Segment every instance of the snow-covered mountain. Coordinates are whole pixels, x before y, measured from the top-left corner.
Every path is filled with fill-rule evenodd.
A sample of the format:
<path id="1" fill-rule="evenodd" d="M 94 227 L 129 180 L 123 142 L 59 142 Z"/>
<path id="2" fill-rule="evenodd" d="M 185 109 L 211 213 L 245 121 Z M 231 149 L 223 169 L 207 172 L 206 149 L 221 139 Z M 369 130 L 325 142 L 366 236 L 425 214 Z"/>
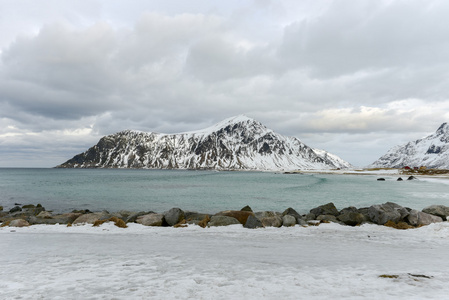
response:
<path id="1" fill-rule="evenodd" d="M 57 167 L 64 168 L 145 168 L 168 169 L 206 169 L 229 170 L 281 170 L 348 168 L 352 166 L 340 158 L 323 150 L 316 150 L 309 147 L 296 138 L 283 136 L 267 128 L 259 122 L 245 116 L 241 115 L 224 120 L 211 127 L 202 130 L 175 134 L 148 133 L 128 130 L 105 136 L 94 146 Z"/>
<path id="2" fill-rule="evenodd" d="M 431 168 L 449 169 L 449 126 L 447 123 L 443 123 L 437 130 L 436 132 L 424 138 L 409 142 L 403 145 L 396 146 L 391 149 L 384 155 L 374 162 L 368 167 L 378 167 L 401 168 L 406 166 L 415 167 L 425 166 Z"/>

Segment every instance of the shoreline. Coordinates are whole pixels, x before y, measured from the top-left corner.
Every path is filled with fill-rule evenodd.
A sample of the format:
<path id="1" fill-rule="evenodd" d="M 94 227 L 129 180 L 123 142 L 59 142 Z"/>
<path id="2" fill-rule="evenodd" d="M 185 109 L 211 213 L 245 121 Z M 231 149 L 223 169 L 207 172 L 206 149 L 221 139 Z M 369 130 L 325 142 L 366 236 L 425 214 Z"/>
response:
<path id="1" fill-rule="evenodd" d="M 198 212 L 186 211 L 176 207 L 162 213 L 150 211 L 120 211 L 111 213 L 107 211 L 95 212 L 87 210 L 76 210 L 59 214 L 54 214 L 40 205 L 18 205 L 6 212 L 0 206 L 0 227 L 28 227 L 34 225 L 65 225 L 69 227 L 75 225 L 90 224 L 95 227 L 110 222 L 121 228 L 127 228 L 128 224 L 135 223 L 152 227 L 187 227 L 191 225 L 197 225 L 203 228 L 236 225 L 249 229 L 265 228 L 270 227 L 318 226 L 323 223 L 336 223 L 341 225 L 354 227 L 366 224 L 373 224 L 386 226 L 398 229 L 410 229 L 417 228 L 435 223 L 448 222 L 449 207 L 442 205 L 432 205 L 420 211 L 390 202 L 359 208 L 351 206 L 338 210 L 332 202 L 310 209 L 308 214 L 300 214 L 294 209 L 290 207 L 281 212 L 271 211 L 253 211 L 248 205 L 239 210 L 227 210 L 212 214 Z"/>

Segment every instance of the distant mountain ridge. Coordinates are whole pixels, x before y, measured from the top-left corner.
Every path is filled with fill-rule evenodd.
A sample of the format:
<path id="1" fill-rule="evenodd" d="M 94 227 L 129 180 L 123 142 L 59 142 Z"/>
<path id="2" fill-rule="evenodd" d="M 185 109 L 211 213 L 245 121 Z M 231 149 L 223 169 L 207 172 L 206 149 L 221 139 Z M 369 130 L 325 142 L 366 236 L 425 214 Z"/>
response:
<path id="1" fill-rule="evenodd" d="M 274 132 L 257 121 L 242 115 L 221 121 L 215 125 L 202 130 L 173 134 L 149 133 L 138 131 L 127 130 L 103 137 L 96 145 L 58 166 L 58 168 L 139 168 L 162 169 L 205 169 L 228 170 L 281 170 L 351 168 L 351 164 L 334 155 L 323 150 L 313 149 L 303 143 L 295 137 L 287 137 Z"/>
<path id="2" fill-rule="evenodd" d="M 377 167 L 402 168 L 406 166 L 415 167 L 425 166 L 425 167 L 430 168 L 449 169 L 449 127 L 448 123 L 443 123 L 436 131 L 436 132 L 424 138 L 409 142 L 405 144 L 396 146 L 391 149 L 384 155 L 374 162 L 368 167 Z"/>

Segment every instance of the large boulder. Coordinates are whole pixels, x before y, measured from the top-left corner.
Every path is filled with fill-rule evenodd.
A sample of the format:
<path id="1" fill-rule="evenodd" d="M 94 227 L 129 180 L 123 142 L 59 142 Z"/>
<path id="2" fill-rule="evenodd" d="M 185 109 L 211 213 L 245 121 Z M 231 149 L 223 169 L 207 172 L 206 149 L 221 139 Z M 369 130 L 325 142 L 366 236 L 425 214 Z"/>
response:
<path id="1" fill-rule="evenodd" d="M 210 226 L 225 226 L 237 224 L 241 224 L 237 219 L 232 217 L 226 216 L 219 216 L 215 215 L 214 217 L 213 215 L 208 224 Z"/>
<path id="2" fill-rule="evenodd" d="M 342 222 L 346 225 L 353 226 L 359 225 L 368 220 L 366 218 L 363 214 L 357 212 L 349 211 L 344 212 L 346 213 L 340 214 L 337 218 L 338 220 Z"/>
<path id="3" fill-rule="evenodd" d="M 288 227 L 295 226 L 297 223 L 296 218 L 292 215 L 284 215 L 282 218 L 282 223 L 284 227 Z"/>
<path id="4" fill-rule="evenodd" d="M 239 211 L 229 210 L 227 211 L 223 211 L 216 214 L 214 215 L 219 216 L 227 216 L 235 218 L 243 225 L 245 224 L 247 220 L 250 215 L 254 216 L 254 213 L 250 211 Z"/>
<path id="5" fill-rule="evenodd" d="M 207 223 L 211 220 L 203 221 L 209 217 L 209 214 L 200 213 L 196 212 L 185 212 L 185 216 L 186 222 L 187 224 L 191 224 L 200 225 L 200 222 L 204 221 L 203 223 Z M 206 225 L 208 224 L 204 224 Z"/>
<path id="6" fill-rule="evenodd" d="M 282 225 L 282 214 L 271 211 L 265 211 L 261 212 L 256 212 L 255 214 L 256 218 L 260 220 L 264 227 L 281 227 Z"/>
<path id="7" fill-rule="evenodd" d="M 448 216 L 449 216 L 449 207 L 442 205 L 432 205 L 428 207 L 427 207 L 422 210 L 422 212 L 437 216 L 441 217 L 444 221 L 446 221 Z"/>
<path id="8" fill-rule="evenodd" d="M 136 222 L 137 218 L 140 216 L 146 215 L 151 213 L 155 213 L 151 211 L 147 212 L 141 211 L 142 212 L 133 213 L 126 219 L 126 223 L 132 223 Z"/>
<path id="9" fill-rule="evenodd" d="M 352 206 L 344 208 L 341 210 L 340 210 L 339 214 L 344 214 L 350 212 L 358 212 L 358 209 L 356 207 Z"/>
<path id="10" fill-rule="evenodd" d="M 136 222 L 137 223 L 147 226 L 162 226 L 164 223 L 164 215 L 155 213 L 150 213 L 150 214 L 139 216 L 137 217 Z"/>
<path id="11" fill-rule="evenodd" d="M 23 227 L 30 226 L 30 225 L 26 220 L 20 219 L 16 219 L 11 221 L 10 220 L 9 226 L 12 227 Z"/>
<path id="12" fill-rule="evenodd" d="M 244 226 L 246 228 L 253 229 L 258 228 L 262 228 L 264 227 L 262 223 L 259 219 L 252 215 L 250 215 L 247 220 Z"/>
<path id="13" fill-rule="evenodd" d="M 372 205 L 368 211 L 370 219 L 376 224 L 383 225 L 389 221 L 397 223 L 403 220 L 407 217 L 409 213 L 407 209 L 397 204 L 390 202 L 379 205 Z"/>
<path id="14" fill-rule="evenodd" d="M 441 217 L 422 212 L 415 210 L 411 210 L 408 216 L 407 217 L 408 223 L 414 226 L 422 226 L 432 224 L 430 223 L 442 222 L 443 220 Z"/>
<path id="15" fill-rule="evenodd" d="M 185 215 L 184 211 L 179 208 L 173 208 L 168 211 L 164 213 L 164 217 L 166 222 L 169 226 L 173 226 L 185 219 Z"/>
<path id="16" fill-rule="evenodd" d="M 312 209 L 309 212 L 315 214 L 316 216 L 323 215 L 329 215 L 338 216 L 339 214 L 339 212 L 333 203 L 332 202 Z"/>
<path id="17" fill-rule="evenodd" d="M 282 214 L 282 216 L 287 216 L 285 215 L 293 216 L 295 218 L 296 222 L 296 224 L 301 224 L 303 220 L 302 216 L 295 210 L 294 209 L 290 207 L 291 208 L 287 208 Z"/>
<path id="18" fill-rule="evenodd" d="M 105 220 L 110 218 L 110 215 L 100 212 L 102 213 L 92 213 L 84 214 L 80 216 L 73 221 L 73 224 L 93 224 L 97 221 Z"/>

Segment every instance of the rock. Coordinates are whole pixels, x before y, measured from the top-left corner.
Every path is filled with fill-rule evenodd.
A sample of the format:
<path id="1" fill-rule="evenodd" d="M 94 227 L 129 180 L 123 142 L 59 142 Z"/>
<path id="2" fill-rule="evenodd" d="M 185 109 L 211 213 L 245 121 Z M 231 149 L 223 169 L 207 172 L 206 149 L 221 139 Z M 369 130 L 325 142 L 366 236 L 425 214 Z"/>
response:
<path id="1" fill-rule="evenodd" d="M 169 226 L 173 226 L 177 224 L 184 219 L 185 219 L 185 216 L 184 211 L 179 208 L 173 208 L 168 211 L 164 213 L 165 220 L 166 222 Z"/>
<path id="2" fill-rule="evenodd" d="M 131 216 L 135 214 L 136 214 L 136 212 L 124 210 L 122 210 L 116 213 L 117 217 L 121 218 L 122 220 L 126 220 Z"/>
<path id="3" fill-rule="evenodd" d="M 262 212 L 256 212 L 255 214 L 256 218 L 260 220 L 264 227 L 281 227 L 282 225 L 282 214 L 271 211 L 266 211 Z"/>
<path id="4" fill-rule="evenodd" d="M 66 214 L 56 215 L 48 217 L 32 216 L 28 219 L 29 223 L 33 225 L 38 224 L 45 224 L 49 225 L 62 224 L 70 224 L 74 222 L 77 218 L 81 216 L 81 214 L 77 213 L 68 213 Z"/>
<path id="5" fill-rule="evenodd" d="M 22 211 L 22 208 L 20 206 L 16 206 L 14 207 L 11 209 L 10 209 L 9 213 L 13 213 L 17 212 Z"/>
<path id="6" fill-rule="evenodd" d="M 375 224 L 383 225 L 389 221 L 396 223 L 401 221 L 408 216 L 409 213 L 407 209 L 397 204 L 390 202 L 379 205 L 374 205 L 370 207 L 368 212 L 370 218 Z"/>
<path id="7" fill-rule="evenodd" d="M 288 227 L 295 226 L 297 223 L 296 218 L 292 215 L 287 215 L 289 214 L 282 216 L 282 223 L 284 227 Z"/>
<path id="8" fill-rule="evenodd" d="M 186 223 L 189 224 L 193 224 L 197 225 L 207 217 L 209 217 L 209 220 L 207 220 L 206 225 L 210 220 L 209 214 L 200 213 L 196 212 L 185 212 Z"/>
<path id="9" fill-rule="evenodd" d="M 236 218 L 225 216 L 219 216 L 215 215 L 214 217 L 213 215 L 208 225 L 211 226 L 225 226 L 237 224 L 241 224 Z"/>
<path id="10" fill-rule="evenodd" d="M 366 218 L 363 214 L 356 212 L 348 211 L 338 216 L 337 219 L 342 222 L 346 225 L 353 226 L 359 225 L 368 220 Z"/>
<path id="11" fill-rule="evenodd" d="M 417 226 L 422 226 L 432 224 L 430 223 L 442 222 L 443 220 L 441 217 L 426 213 L 415 210 L 410 210 L 408 217 L 407 215 L 408 222 L 410 225 Z"/>
<path id="12" fill-rule="evenodd" d="M 20 219 L 16 219 L 11 221 L 10 220 L 9 226 L 12 227 L 23 227 L 30 226 L 30 225 L 26 220 Z"/>
<path id="13" fill-rule="evenodd" d="M 53 220 L 60 224 L 69 224 L 73 223 L 76 219 L 82 215 L 83 214 L 77 213 L 64 213 L 66 214 L 53 215 L 51 220 Z"/>
<path id="14" fill-rule="evenodd" d="M 131 215 L 126 219 L 126 223 L 132 223 L 136 222 L 136 219 L 140 216 L 146 215 L 151 213 L 155 213 L 153 212 L 148 212 L 140 211 L 142 212 L 135 213 Z"/>
<path id="15" fill-rule="evenodd" d="M 429 214 L 441 217 L 444 221 L 446 221 L 448 216 L 449 216 L 449 207 L 442 205 L 431 205 L 431 206 L 424 208 L 422 211 Z"/>
<path id="16" fill-rule="evenodd" d="M 0 212 L 3 211 L 4 207 L 3 209 L 3 206 L 0 206 Z"/>
<path id="17" fill-rule="evenodd" d="M 50 212 L 46 211 L 41 211 L 38 215 L 37 213 L 37 217 L 40 218 L 51 218 L 52 216 L 52 214 Z"/>
<path id="18" fill-rule="evenodd" d="M 413 176 L 410 176 L 406 179 L 409 180 L 417 180 L 417 178 Z"/>
<path id="19" fill-rule="evenodd" d="M 27 204 L 29 205 L 23 205 L 22 208 L 23 209 L 36 208 L 36 206 L 32 204 Z"/>
<path id="20" fill-rule="evenodd" d="M 344 208 L 339 212 L 340 215 L 343 214 L 351 212 L 358 212 L 358 209 L 356 207 L 352 206 Z"/>
<path id="21" fill-rule="evenodd" d="M 316 220 L 323 221 L 323 222 L 327 222 L 340 223 L 337 219 L 337 217 L 333 215 L 320 215 L 316 217 Z"/>
<path id="22" fill-rule="evenodd" d="M 78 213 L 85 214 L 92 213 L 90 210 L 86 209 L 84 210 L 72 210 L 72 213 Z"/>
<path id="23" fill-rule="evenodd" d="M 365 207 L 357 209 L 357 212 L 361 214 L 365 217 L 367 223 L 368 222 L 372 222 L 372 221 L 369 215 L 369 207 Z"/>
<path id="24" fill-rule="evenodd" d="M 216 214 L 214 215 L 219 216 L 227 216 L 235 218 L 243 225 L 246 223 L 247 219 L 250 215 L 253 215 L 254 217 L 254 213 L 250 211 L 235 211 L 230 210 L 226 211 L 223 211 Z"/>
<path id="25" fill-rule="evenodd" d="M 137 223 L 147 226 L 162 226 L 164 222 L 164 216 L 163 214 L 151 213 L 150 214 L 142 215 L 137 217 L 136 222 Z"/>
<path id="26" fill-rule="evenodd" d="M 73 224 L 81 224 L 85 223 L 90 224 L 94 224 L 96 221 L 101 220 L 109 219 L 110 217 L 109 215 L 102 213 L 87 213 L 89 214 L 84 214 L 80 216 L 75 220 L 74 220 Z"/>
<path id="27" fill-rule="evenodd" d="M 254 216 L 250 215 L 247 220 L 247 221 L 244 226 L 244 227 L 249 229 L 262 228 L 264 227 L 262 223 L 259 219 Z"/>
<path id="28" fill-rule="evenodd" d="M 308 221 L 315 220 L 317 216 L 313 213 L 310 213 L 305 216 L 305 221 Z"/>
<path id="29" fill-rule="evenodd" d="M 246 211 L 253 212 L 253 211 L 250 206 L 247 205 L 240 210 L 242 211 Z"/>
<path id="30" fill-rule="evenodd" d="M 404 180 L 400 177 L 396 179 L 398 180 L 396 181 L 402 181 Z"/>
<path id="31" fill-rule="evenodd" d="M 310 213 L 312 213 L 316 215 L 316 216 L 323 215 L 330 215 L 337 216 L 339 215 L 339 211 L 338 211 L 335 206 L 332 202 L 327 204 L 326 204 L 310 210 Z"/>
<path id="32" fill-rule="evenodd" d="M 377 181 L 385 181 L 385 178 L 378 178 Z"/>
<path id="33" fill-rule="evenodd" d="M 40 213 L 46 210 L 44 209 L 46 208 L 40 207 L 36 207 L 34 208 L 29 208 L 23 209 L 23 212 L 26 214 L 32 216 L 30 215 L 36 216 Z"/>
<path id="34" fill-rule="evenodd" d="M 302 217 L 297 211 L 290 207 L 291 208 L 287 208 L 282 214 L 282 216 L 283 216 L 289 215 L 295 217 L 296 223 L 296 224 L 300 224 L 302 219 L 303 219 Z"/>

